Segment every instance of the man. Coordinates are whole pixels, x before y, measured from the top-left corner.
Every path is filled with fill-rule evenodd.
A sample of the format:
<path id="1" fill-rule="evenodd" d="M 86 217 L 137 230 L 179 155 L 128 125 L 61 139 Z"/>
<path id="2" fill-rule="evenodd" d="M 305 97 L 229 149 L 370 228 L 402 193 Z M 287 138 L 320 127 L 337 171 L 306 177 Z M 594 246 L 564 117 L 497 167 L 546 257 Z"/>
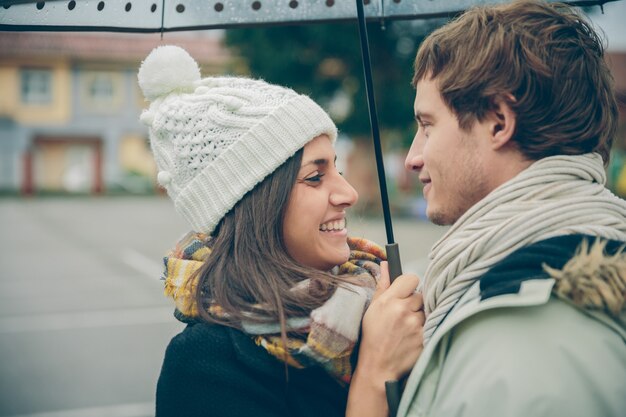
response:
<path id="1" fill-rule="evenodd" d="M 606 190 L 604 170 L 617 124 L 617 107 L 610 73 L 604 62 L 602 42 L 587 22 L 569 6 L 523 1 L 505 5 L 472 9 L 427 37 L 417 53 L 413 83 L 416 90 L 414 109 L 419 128 L 406 160 L 407 169 L 417 172 L 424 187 L 428 218 L 438 224 L 453 226 L 433 248 L 423 287 L 425 310 L 424 349 L 407 382 L 397 415 L 403 416 L 624 416 L 626 412 L 626 332 L 625 327 L 626 265 L 626 203 Z"/>

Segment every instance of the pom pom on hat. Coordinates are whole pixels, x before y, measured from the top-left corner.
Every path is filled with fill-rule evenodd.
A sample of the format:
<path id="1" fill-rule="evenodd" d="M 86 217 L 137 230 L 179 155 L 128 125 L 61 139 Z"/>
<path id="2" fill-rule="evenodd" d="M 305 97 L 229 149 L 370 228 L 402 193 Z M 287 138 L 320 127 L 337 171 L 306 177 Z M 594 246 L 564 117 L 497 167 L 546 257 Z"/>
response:
<path id="1" fill-rule="evenodd" d="M 200 69 L 194 59 L 183 49 L 179 47 L 170 45 L 156 47 L 142 63 L 138 73 L 138 77 L 139 85 L 145 97 L 150 101 L 152 101 L 160 97 L 176 91 L 181 92 L 190 92 L 194 90 L 194 84 L 201 79 Z"/>

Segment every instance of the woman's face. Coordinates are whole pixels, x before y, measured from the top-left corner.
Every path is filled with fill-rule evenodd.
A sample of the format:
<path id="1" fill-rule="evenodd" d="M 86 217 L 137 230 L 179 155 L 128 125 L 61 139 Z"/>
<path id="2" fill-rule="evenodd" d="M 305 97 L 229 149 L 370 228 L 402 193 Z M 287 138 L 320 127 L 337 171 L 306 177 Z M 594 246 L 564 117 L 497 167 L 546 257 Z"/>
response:
<path id="1" fill-rule="evenodd" d="M 321 135 L 304 146 L 303 151 L 302 164 L 290 197 L 283 222 L 283 236 L 289 255 L 303 265 L 326 271 L 348 260 L 350 251 L 347 243 L 346 214 L 345 209 L 353 205 L 359 199 L 355 189 L 342 177 L 335 164 L 335 151 L 327 135 Z"/>

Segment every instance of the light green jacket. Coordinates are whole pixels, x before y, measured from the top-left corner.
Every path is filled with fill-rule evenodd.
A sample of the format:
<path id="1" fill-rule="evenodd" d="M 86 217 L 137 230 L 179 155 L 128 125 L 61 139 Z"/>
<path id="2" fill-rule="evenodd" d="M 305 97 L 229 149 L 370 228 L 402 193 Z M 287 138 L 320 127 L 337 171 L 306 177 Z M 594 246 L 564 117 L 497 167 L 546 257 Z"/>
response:
<path id="1" fill-rule="evenodd" d="M 468 290 L 455 309 L 445 320 L 425 348 L 408 379 L 397 416 L 462 417 L 537 417 L 541 416 L 552 417 L 626 417 L 626 332 L 622 324 L 602 313 L 586 311 L 551 294 L 555 279 L 536 279 L 523 282 L 518 293 L 499 295 L 484 300 L 480 299 L 478 282 Z"/>

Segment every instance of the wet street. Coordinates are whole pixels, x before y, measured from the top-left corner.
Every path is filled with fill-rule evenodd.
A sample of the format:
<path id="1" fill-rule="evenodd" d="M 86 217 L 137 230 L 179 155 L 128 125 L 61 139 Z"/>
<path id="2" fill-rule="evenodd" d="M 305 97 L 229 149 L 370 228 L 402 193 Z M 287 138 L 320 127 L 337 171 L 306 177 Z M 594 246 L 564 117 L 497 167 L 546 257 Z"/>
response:
<path id="1" fill-rule="evenodd" d="M 109 197 L 105 198 L 86 198 L 0 199 L 0 365 L 0 417 L 153 417 L 155 387 L 164 351 L 169 339 L 183 327 L 172 316 L 173 304 L 163 296 L 160 275 L 163 255 L 187 229 L 183 220 L 177 216 L 170 201 L 159 197 Z M 394 220 L 394 226 L 405 270 L 422 271 L 429 248 L 446 229 L 413 220 Z M 363 218 L 352 212 L 349 225 L 350 235 L 364 236 L 384 243 L 385 235 L 382 221 Z"/>

